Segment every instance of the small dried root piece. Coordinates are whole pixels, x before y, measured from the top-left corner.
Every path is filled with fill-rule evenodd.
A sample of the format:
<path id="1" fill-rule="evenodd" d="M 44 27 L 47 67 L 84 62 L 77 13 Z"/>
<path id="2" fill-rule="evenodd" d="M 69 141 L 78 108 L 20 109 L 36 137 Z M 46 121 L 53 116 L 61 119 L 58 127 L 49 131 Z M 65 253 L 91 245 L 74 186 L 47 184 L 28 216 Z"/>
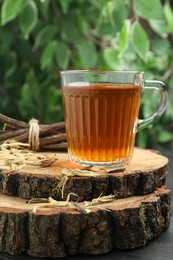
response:
<path id="1" fill-rule="evenodd" d="M 89 169 L 87 170 L 83 169 L 85 170 L 81 169 L 68 169 L 64 168 L 61 173 L 64 175 L 69 176 L 86 176 L 84 177 L 91 176 L 98 176 L 102 174 L 103 173 L 107 173 L 104 171 L 93 171 Z"/>
<path id="2" fill-rule="evenodd" d="M 86 201 L 84 202 L 85 208 L 89 214 L 90 210 L 91 212 L 91 208 L 103 209 L 107 211 L 109 211 L 106 207 L 106 205 L 104 204 L 111 202 L 115 200 L 115 195 L 109 194 L 111 195 L 101 196 L 101 195 L 97 198 L 91 200 L 93 201 Z"/>
<path id="3" fill-rule="evenodd" d="M 58 180 L 58 182 L 56 186 L 51 192 L 50 196 L 53 196 L 54 193 L 61 193 L 61 198 L 64 198 L 64 189 L 66 184 L 68 180 L 68 176 L 64 176 L 60 179 L 61 178 L 56 179 Z"/>
<path id="4" fill-rule="evenodd" d="M 61 173 L 64 175 L 69 176 L 83 176 L 88 177 L 90 176 L 95 177 L 103 174 L 110 173 L 115 173 L 113 172 L 121 171 L 125 170 L 125 167 L 120 168 L 114 167 L 116 166 L 110 167 L 101 168 L 97 167 L 89 166 L 81 169 L 70 169 L 64 168 Z"/>
<path id="5" fill-rule="evenodd" d="M 48 198 L 33 198 L 29 200 L 25 203 L 31 204 L 40 203 L 47 203 L 48 202 Z"/>
<path id="6" fill-rule="evenodd" d="M 65 201 L 58 201 L 54 199 L 51 197 L 49 197 L 47 202 L 45 203 L 39 203 L 34 207 L 33 211 L 35 214 L 38 209 L 53 208 L 63 208 L 65 207 L 73 209 L 82 210 L 82 212 L 84 212 L 84 208 L 83 210 L 80 206 L 77 207 L 74 202 L 71 202 L 70 200 L 70 196 L 73 195 L 77 196 L 77 197 L 79 196 L 74 193 L 69 193 L 67 197 L 67 200 Z"/>
<path id="7" fill-rule="evenodd" d="M 29 200 L 27 203 L 34 203 L 38 204 L 34 207 L 33 212 L 36 213 L 38 209 L 53 208 L 65 208 L 74 209 L 80 212 L 85 214 L 90 213 L 92 208 L 95 208 L 104 210 L 108 211 L 106 204 L 115 200 L 115 196 L 110 194 L 110 195 L 105 196 L 101 196 L 101 194 L 98 198 L 91 200 L 93 201 L 76 202 L 70 201 L 70 196 L 72 195 L 77 197 L 79 196 L 74 193 L 69 193 L 66 201 L 60 201 L 56 200 L 51 197 L 50 197 L 47 199 L 37 198 Z"/>

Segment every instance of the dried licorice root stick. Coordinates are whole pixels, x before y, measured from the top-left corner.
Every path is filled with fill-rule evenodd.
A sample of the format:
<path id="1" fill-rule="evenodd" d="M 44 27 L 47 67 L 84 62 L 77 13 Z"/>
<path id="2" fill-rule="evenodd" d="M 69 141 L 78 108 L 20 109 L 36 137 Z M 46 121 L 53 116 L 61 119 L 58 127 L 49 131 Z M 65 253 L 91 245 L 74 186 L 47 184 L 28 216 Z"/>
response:
<path id="1" fill-rule="evenodd" d="M 67 148 L 65 129 L 65 124 L 64 122 L 60 122 L 49 125 L 38 124 L 37 131 L 38 132 L 33 133 L 32 137 L 31 129 L 33 125 L 30 123 L 33 121 L 38 121 L 34 119 L 31 119 L 28 123 L 17 120 L 6 116 L 0 113 L 0 120 L 4 125 L 3 129 L 1 130 L 0 131 L 0 144 L 1 144 L 5 141 L 10 139 L 14 139 L 21 142 L 30 144 L 32 150 L 39 150 L 43 149 L 52 150 L 66 150 Z M 32 141 L 35 140 L 35 136 L 33 135 L 38 135 L 39 139 L 37 137 L 37 144 L 36 146 L 34 142 Z M 32 140 L 31 144 L 29 140 Z"/>
<path id="2" fill-rule="evenodd" d="M 28 123 L 17 120 L 6 116 L 0 113 L 0 121 L 5 124 L 4 128 L 6 128 L 6 124 L 9 128 L 9 126 L 13 129 L 21 129 L 26 128 L 28 127 Z"/>

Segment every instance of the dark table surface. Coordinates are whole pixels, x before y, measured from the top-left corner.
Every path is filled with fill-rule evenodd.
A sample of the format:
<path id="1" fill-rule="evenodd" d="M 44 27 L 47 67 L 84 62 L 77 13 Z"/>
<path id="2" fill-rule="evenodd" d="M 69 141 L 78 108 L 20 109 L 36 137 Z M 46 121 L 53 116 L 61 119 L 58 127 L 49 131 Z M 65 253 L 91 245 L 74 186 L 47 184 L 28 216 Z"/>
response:
<path id="1" fill-rule="evenodd" d="M 104 255 L 90 256 L 92 255 L 80 255 L 70 256 L 63 259 L 72 260 L 76 259 L 85 260 L 109 260 L 113 259 L 122 260 L 130 259 L 137 260 L 135 259 L 144 260 L 173 260 L 173 208 L 172 206 L 172 211 L 171 222 L 169 227 L 166 231 L 162 232 L 160 236 L 156 239 L 152 241 L 151 241 L 144 247 L 131 250 L 114 250 Z M 169 158 L 169 174 L 167 177 L 167 185 L 173 194 L 173 152 L 169 151 L 161 153 L 163 154 L 167 157 Z M 3 254 L 0 254 L 0 260 L 42 260 L 43 258 L 37 258 L 26 256 L 28 255 L 11 256 Z M 49 260 L 48 258 L 44 258 L 44 259 L 45 260 Z"/>

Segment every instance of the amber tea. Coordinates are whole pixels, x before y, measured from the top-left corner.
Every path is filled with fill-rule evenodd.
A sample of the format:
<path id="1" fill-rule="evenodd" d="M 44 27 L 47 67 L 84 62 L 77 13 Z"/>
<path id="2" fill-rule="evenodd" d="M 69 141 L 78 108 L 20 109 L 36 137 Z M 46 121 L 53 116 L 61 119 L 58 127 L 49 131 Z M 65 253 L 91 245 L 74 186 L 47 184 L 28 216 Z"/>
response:
<path id="1" fill-rule="evenodd" d="M 66 71 L 62 73 L 62 89 L 67 137 L 68 148 L 68 152 L 71 160 L 82 165 L 91 165 L 103 167 L 114 165 L 120 168 L 124 167 L 131 158 L 133 153 L 136 132 L 145 127 L 154 120 L 153 118 L 157 113 L 143 120 L 138 121 L 138 115 L 139 111 L 141 94 L 143 86 L 143 72 L 103 72 L 81 71 Z M 159 87 L 154 86 L 154 88 L 158 88 L 162 95 L 166 97 L 166 92 L 160 89 L 164 86 L 160 83 Z M 159 106 L 163 111 L 166 107 L 166 99 L 164 105 L 162 101 Z"/>
<path id="2" fill-rule="evenodd" d="M 63 94 L 65 109 L 66 124 L 68 125 L 68 145 L 70 153 L 75 157 L 79 158 L 83 161 L 104 162 L 114 162 L 118 158 L 122 160 L 131 154 L 133 150 L 134 140 L 136 132 L 137 121 L 141 94 L 141 87 L 125 84 L 106 84 L 93 84 L 89 86 L 63 86 Z"/>

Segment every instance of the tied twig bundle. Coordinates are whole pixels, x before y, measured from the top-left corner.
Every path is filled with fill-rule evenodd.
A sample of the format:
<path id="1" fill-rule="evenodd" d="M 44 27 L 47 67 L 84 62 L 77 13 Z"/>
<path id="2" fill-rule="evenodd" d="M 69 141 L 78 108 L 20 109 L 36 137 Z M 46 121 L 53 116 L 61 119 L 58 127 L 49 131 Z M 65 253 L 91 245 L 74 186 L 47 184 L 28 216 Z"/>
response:
<path id="1" fill-rule="evenodd" d="M 1 130 L 0 131 L 0 144 L 1 144 L 5 141 L 9 140 L 14 139 L 18 142 L 27 143 L 30 145 L 30 149 L 35 151 L 40 150 L 66 150 L 67 148 L 66 136 L 65 129 L 65 123 L 63 122 L 59 122 L 54 124 L 48 125 L 39 124 L 38 120 L 34 119 L 31 119 L 28 123 L 17 120 L 6 116 L 0 113 L 0 120 L 4 125 L 3 129 Z"/>

